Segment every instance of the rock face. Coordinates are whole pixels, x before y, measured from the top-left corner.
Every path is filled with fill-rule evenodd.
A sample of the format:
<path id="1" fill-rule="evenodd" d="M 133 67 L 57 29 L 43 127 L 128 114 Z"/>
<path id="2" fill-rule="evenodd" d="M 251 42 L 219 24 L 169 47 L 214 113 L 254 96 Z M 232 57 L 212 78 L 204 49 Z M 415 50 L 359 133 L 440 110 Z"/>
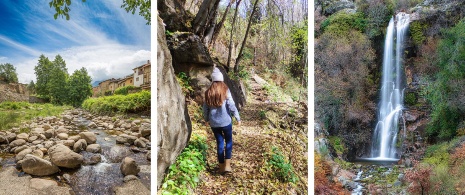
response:
<path id="1" fill-rule="evenodd" d="M 78 167 L 82 164 L 83 160 L 83 156 L 74 152 L 67 147 L 61 144 L 57 144 L 57 145 L 51 147 L 48 151 L 51 161 L 56 165 L 60 167 L 71 168 L 76 168 Z"/>
<path id="2" fill-rule="evenodd" d="M 135 160 L 129 157 L 127 157 L 123 159 L 120 169 L 123 174 L 123 175 L 127 176 L 128 175 L 136 175 L 140 172 L 140 168 L 139 167 L 136 163 Z"/>
<path id="3" fill-rule="evenodd" d="M 157 142 L 158 155 L 157 170 L 157 186 L 159 186 L 164 176 L 165 171 L 173 162 L 174 164 L 176 158 L 187 144 L 192 130 L 190 118 L 189 118 L 184 96 L 174 74 L 174 70 L 172 66 L 172 60 L 170 52 L 166 43 L 165 32 L 161 18 L 158 18 L 157 53 L 157 75 L 158 87 L 157 85 L 158 102 L 157 113 L 158 111 Z"/>
<path id="4" fill-rule="evenodd" d="M 355 5 L 353 1 L 345 0 L 323 0 L 319 1 L 315 1 L 315 7 L 321 7 L 322 9 L 323 14 L 327 16 L 335 13 L 341 10 L 347 9 L 355 12 Z"/>
<path id="5" fill-rule="evenodd" d="M 3 81 L 4 80 L 0 81 L 0 93 L 2 94 L 0 97 L 0 102 L 7 101 L 23 101 L 28 102 L 29 100 L 29 92 L 27 89 L 27 84 L 14 83 L 10 83 L 8 84 L 3 82 Z"/>
<path id="6" fill-rule="evenodd" d="M 50 175 L 56 173 L 60 171 L 58 167 L 50 162 L 33 155 L 29 154 L 27 154 L 24 158 L 22 162 L 22 167 L 23 171 L 29 174 L 39 176 L 43 176 Z"/>

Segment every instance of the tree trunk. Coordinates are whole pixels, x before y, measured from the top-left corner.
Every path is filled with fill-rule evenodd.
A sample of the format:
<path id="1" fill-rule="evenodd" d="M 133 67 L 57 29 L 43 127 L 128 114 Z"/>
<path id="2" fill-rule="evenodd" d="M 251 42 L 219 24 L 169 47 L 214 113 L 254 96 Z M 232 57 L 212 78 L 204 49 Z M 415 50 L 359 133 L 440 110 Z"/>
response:
<path id="1" fill-rule="evenodd" d="M 255 13 L 257 5 L 258 5 L 259 0 L 256 0 L 254 4 L 252 12 L 250 16 L 246 31 L 238 56 L 236 60 L 235 66 L 234 67 L 234 71 L 235 73 L 239 72 L 239 65 L 240 61 L 242 58 L 242 53 L 244 48 L 246 44 L 246 42 L 251 25 L 252 21 L 252 18 Z"/>
<path id="2" fill-rule="evenodd" d="M 238 8 L 241 2 L 241 0 L 238 0 L 236 3 L 236 7 L 235 12 L 232 23 L 232 27 L 230 35 L 230 39 L 229 48 L 227 64 L 227 70 L 229 73 L 231 57 L 232 52 L 233 36 L 235 25 L 236 17 L 237 19 Z"/>
<path id="3" fill-rule="evenodd" d="M 225 20 L 232 4 L 233 4 L 234 0 L 231 0 L 226 8 L 221 20 L 220 21 L 215 27 L 212 37 L 211 42 L 210 40 L 210 45 L 213 45 L 215 43 L 218 36 L 221 30 L 224 25 Z"/>
<path id="4" fill-rule="evenodd" d="M 192 24 L 193 28 L 193 33 L 199 36 L 203 39 L 204 36 L 207 28 L 212 25 L 210 23 L 215 21 L 214 18 L 216 16 L 215 13 L 218 8 L 220 0 L 204 0 L 201 5 L 197 14 Z"/>

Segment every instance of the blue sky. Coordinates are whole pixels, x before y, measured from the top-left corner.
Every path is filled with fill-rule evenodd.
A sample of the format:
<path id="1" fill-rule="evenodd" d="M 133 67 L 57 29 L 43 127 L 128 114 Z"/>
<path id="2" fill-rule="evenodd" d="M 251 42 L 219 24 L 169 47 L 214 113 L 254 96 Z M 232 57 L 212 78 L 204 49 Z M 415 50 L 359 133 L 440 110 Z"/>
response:
<path id="1" fill-rule="evenodd" d="M 73 0 L 71 5 L 70 20 L 66 20 L 62 18 L 54 19 L 55 10 L 49 7 L 49 0 L 1 0 L 0 5 L 0 63 L 11 63 L 16 67 L 19 82 L 28 83 L 35 79 L 34 68 L 37 64 L 39 56 L 43 54 L 51 60 L 59 53 L 67 63 L 68 73 L 72 74 L 77 68 L 86 67 L 94 82 L 112 78 L 118 78 L 132 73 L 132 68 L 139 66 L 150 60 L 150 26 L 146 24 L 145 19 L 137 14 L 133 15 L 120 8 L 123 0 L 108 0 L 88 1 L 84 3 L 80 0 Z"/>

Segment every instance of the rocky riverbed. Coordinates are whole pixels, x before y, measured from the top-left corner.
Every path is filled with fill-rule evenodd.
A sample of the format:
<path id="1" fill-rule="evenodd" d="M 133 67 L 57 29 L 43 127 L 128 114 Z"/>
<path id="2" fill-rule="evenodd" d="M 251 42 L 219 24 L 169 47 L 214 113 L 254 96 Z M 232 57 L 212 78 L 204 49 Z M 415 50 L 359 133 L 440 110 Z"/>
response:
<path id="1" fill-rule="evenodd" d="M 28 123 L 24 122 L 18 127 L 5 131 L 0 131 L 0 180 L 13 182 L 0 182 L 0 194 L 14 194 L 19 191 L 23 191 L 27 194 L 129 194 L 150 194 L 150 164 L 151 142 L 150 119 L 143 117 L 136 119 L 124 119 L 120 117 L 99 116 L 93 115 L 83 110 L 77 109 L 64 112 L 60 117 L 40 117 Z"/>

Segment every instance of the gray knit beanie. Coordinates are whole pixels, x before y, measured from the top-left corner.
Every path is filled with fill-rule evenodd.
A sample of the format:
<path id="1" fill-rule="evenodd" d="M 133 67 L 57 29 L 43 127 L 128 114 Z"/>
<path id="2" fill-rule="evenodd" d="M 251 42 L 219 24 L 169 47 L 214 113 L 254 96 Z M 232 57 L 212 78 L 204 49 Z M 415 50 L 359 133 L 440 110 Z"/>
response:
<path id="1" fill-rule="evenodd" d="M 212 81 L 214 82 L 215 81 L 224 81 L 223 75 L 218 68 L 214 67 L 211 77 L 212 77 Z"/>

